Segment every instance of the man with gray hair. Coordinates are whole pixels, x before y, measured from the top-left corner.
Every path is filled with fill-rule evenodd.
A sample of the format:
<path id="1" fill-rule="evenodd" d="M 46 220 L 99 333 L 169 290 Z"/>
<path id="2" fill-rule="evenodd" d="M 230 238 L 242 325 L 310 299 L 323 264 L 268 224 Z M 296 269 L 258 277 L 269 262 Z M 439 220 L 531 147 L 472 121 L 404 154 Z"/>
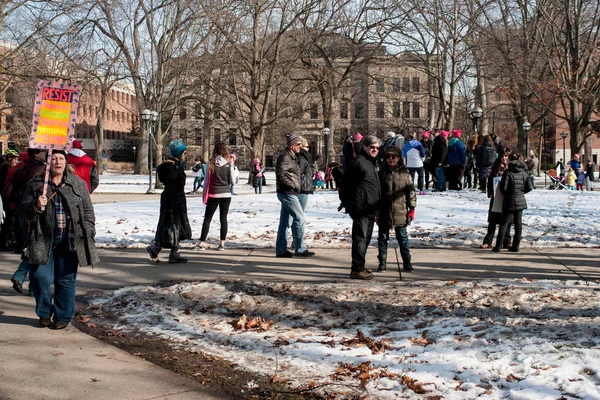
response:
<path id="1" fill-rule="evenodd" d="M 379 203 L 381 195 L 381 190 L 376 159 L 379 151 L 380 145 L 379 139 L 374 136 L 368 136 L 363 139 L 362 146 L 359 156 L 350 163 L 340 185 L 339 194 L 341 205 L 353 220 L 352 229 L 352 262 L 350 279 L 373 280 L 373 275 L 371 271 L 365 268 L 365 259 L 368 246 L 371 240 L 375 221 L 379 213 Z"/>

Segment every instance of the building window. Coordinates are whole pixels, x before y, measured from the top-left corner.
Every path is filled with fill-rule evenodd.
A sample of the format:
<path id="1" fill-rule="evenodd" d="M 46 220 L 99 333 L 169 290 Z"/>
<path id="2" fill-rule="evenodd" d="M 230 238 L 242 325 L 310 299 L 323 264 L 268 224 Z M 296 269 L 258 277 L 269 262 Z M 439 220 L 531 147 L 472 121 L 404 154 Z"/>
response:
<path id="1" fill-rule="evenodd" d="M 401 116 L 401 109 L 400 102 L 394 102 L 393 105 L 393 114 L 394 118 L 400 118 Z"/>
<path id="2" fill-rule="evenodd" d="M 400 92 L 401 86 L 400 78 L 394 78 L 393 81 L 393 92 L 398 93 L 396 92 Z"/>
<path id="3" fill-rule="evenodd" d="M 220 129 L 216 128 L 214 130 L 213 138 L 214 144 L 215 144 L 221 141 L 221 133 Z"/>
<path id="4" fill-rule="evenodd" d="M 180 120 L 185 120 L 187 117 L 187 111 L 185 107 L 182 107 L 180 110 L 179 114 Z"/>
<path id="5" fill-rule="evenodd" d="M 385 116 L 384 107 L 384 103 L 382 102 L 377 102 L 376 105 L 376 118 L 384 118 Z"/>
<path id="6" fill-rule="evenodd" d="M 381 93 L 383 93 L 385 90 L 384 82 L 383 78 L 378 78 L 376 81 L 376 92 Z"/>
<path id="7" fill-rule="evenodd" d="M 356 89 L 357 93 L 364 93 L 364 81 L 362 78 L 358 78 L 357 80 L 356 78 Z"/>
<path id="8" fill-rule="evenodd" d="M 403 118 L 410 118 L 410 102 L 408 101 L 404 101 L 403 104 Z"/>
<path id="9" fill-rule="evenodd" d="M 416 102 L 413 102 L 413 118 L 420 118 L 420 103 Z"/>
<path id="10" fill-rule="evenodd" d="M 410 78 L 408 77 L 403 77 L 402 86 L 402 90 L 405 92 L 410 92 Z"/>
<path id="11" fill-rule="evenodd" d="M 310 119 L 318 119 L 318 108 L 317 104 L 312 104 L 309 111 L 310 115 Z"/>
<path id="12" fill-rule="evenodd" d="M 348 103 L 346 102 L 342 102 L 344 103 L 340 103 L 340 119 L 348 120 Z"/>
<path id="13" fill-rule="evenodd" d="M 354 118 L 357 119 L 364 119 L 364 107 L 363 103 L 355 103 L 355 109 Z"/>
<path id="14" fill-rule="evenodd" d="M 413 77 L 412 80 L 412 91 L 415 92 L 420 92 L 420 78 L 418 77 Z"/>
<path id="15" fill-rule="evenodd" d="M 231 146 L 236 146 L 237 142 L 237 137 L 235 133 L 235 131 L 230 131 L 229 134 L 228 141 L 228 145 Z"/>
<path id="16" fill-rule="evenodd" d="M 202 144 L 202 129 L 198 128 L 197 127 L 194 131 L 194 144 L 198 146 L 201 146 Z"/>

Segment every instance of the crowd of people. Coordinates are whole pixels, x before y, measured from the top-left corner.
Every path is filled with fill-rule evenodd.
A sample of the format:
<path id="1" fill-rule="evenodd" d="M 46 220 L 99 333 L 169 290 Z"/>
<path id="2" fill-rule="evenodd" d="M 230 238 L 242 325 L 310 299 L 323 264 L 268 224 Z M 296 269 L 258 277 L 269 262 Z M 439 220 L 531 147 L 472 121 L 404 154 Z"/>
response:
<path id="1" fill-rule="evenodd" d="M 331 161 L 320 171 L 315 165 L 306 138 L 290 133 L 285 134 L 286 145 L 276 159 L 276 195 L 281 205 L 275 252 L 276 258 L 311 257 L 316 254 L 305 246 L 305 215 L 310 195 L 320 188 L 338 190 L 341 208 L 352 218 L 351 279 L 373 280 L 373 272 L 366 268 L 366 253 L 375 227 L 378 223 L 378 272 L 386 271 L 390 231 L 396 234 L 404 272 L 413 271 L 407 227 L 415 218 L 417 194 L 424 195 L 430 182 L 436 192 L 478 187 L 489 197 L 488 228 L 481 247 L 497 252 L 504 248 L 518 253 L 522 234 L 522 215 L 527 206 L 525 194 L 535 188 L 534 175 L 540 163 L 532 151 L 526 159 L 510 150 L 496 135 L 475 137 L 463 144 L 460 130 L 423 132 L 419 141 L 415 133 L 386 133 L 383 141 L 372 135 L 350 134 L 344 143 L 342 165 Z M 9 147 L 0 166 L 0 186 L 4 216 L 0 236 L 0 250 L 22 253 L 22 261 L 11 279 L 14 289 L 22 294 L 25 277 L 30 274 L 30 291 L 36 299 L 36 311 L 41 326 L 61 329 L 67 326 L 74 312 L 77 268 L 99 262 L 94 243 L 95 219 L 90 196 L 99 183 L 95 162 L 84 153 L 80 142 L 75 141 L 69 155 L 64 150 L 53 150 L 50 156 L 49 181 L 44 183 L 47 150 L 30 148 L 26 153 Z M 146 249 L 151 259 L 157 263 L 163 248 L 169 249 L 168 263 L 184 263 L 189 261 L 179 253 L 180 241 L 192 239 L 185 192 L 187 147 L 182 140 L 174 140 L 169 146 L 170 156 L 157 167 L 158 178 L 165 186 L 161 195 L 159 218 L 154 239 Z M 201 252 L 207 248 L 206 240 L 214 214 L 219 210 L 220 234 L 217 250 L 224 251 L 228 230 L 228 212 L 239 175 L 235 157 L 223 142 L 217 142 L 207 163 L 199 157 L 192 168 L 194 179 L 193 194 L 202 189 L 203 202 L 206 206 L 198 248 Z M 566 164 L 565 182 L 569 188 L 593 190 L 594 164 L 590 161 L 583 168 L 577 154 Z M 265 183 L 265 169 L 258 158 L 252 161 L 251 182 L 256 194 L 261 194 Z M 292 239 L 291 252 L 287 242 L 290 230 Z"/>

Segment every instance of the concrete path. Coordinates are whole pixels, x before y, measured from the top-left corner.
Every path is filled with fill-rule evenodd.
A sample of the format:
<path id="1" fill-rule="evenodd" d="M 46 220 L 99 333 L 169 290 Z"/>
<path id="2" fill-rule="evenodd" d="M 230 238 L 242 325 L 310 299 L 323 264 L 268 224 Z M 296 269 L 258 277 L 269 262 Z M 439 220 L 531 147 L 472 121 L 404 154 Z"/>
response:
<path id="1" fill-rule="evenodd" d="M 106 344 L 82 333 L 72 326 L 60 332 L 38 327 L 38 320 L 34 312 L 34 298 L 15 293 L 10 283 L 10 278 L 19 261 L 18 255 L 0 252 L 0 400 L 19 399 L 159 399 L 179 400 L 196 399 L 223 399 L 228 397 L 205 389 L 201 385 Z M 95 291 L 113 289 L 130 285 L 154 283 L 167 280 L 202 280 L 239 279 L 277 281 L 302 281 L 325 282 L 347 280 L 349 276 L 350 249 L 314 249 L 318 256 L 308 259 L 275 259 L 273 249 L 228 249 L 224 252 L 213 251 L 181 251 L 190 261 L 186 264 L 151 263 L 144 249 L 128 250 L 100 249 L 102 263 L 97 267 L 80 269 L 78 277 L 78 297 Z M 498 254 L 488 250 L 464 249 L 412 249 L 415 272 L 402 274 L 406 282 L 429 280 L 462 280 L 516 278 L 543 279 L 600 279 L 600 249 L 550 249 L 542 251 L 525 249 L 520 253 L 503 252 Z M 399 276 L 394 264 L 394 252 L 390 249 L 388 271 L 376 275 L 375 282 L 398 282 Z M 376 266 L 376 248 L 370 248 L 368 254 L 369 267 Z M 359 281 L 356 285 L 366 284 Z"/>

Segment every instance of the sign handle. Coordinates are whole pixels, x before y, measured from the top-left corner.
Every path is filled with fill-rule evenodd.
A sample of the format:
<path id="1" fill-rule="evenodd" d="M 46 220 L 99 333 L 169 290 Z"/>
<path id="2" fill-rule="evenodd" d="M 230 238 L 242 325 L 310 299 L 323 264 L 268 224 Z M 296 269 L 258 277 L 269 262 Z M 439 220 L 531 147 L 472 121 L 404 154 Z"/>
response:
<path id="1" fill-rule="evenodd" d="M 48 188 L 49 184 L 51 163 L 52 154 L 52 150 L 49 149 L 47 152 L 47 158 L 46 162 L 45 175 L 43 188 L 42 195 L 47 197 Z M 41 211 L 45 211 L 45 207 L 42 207 Z"/>

